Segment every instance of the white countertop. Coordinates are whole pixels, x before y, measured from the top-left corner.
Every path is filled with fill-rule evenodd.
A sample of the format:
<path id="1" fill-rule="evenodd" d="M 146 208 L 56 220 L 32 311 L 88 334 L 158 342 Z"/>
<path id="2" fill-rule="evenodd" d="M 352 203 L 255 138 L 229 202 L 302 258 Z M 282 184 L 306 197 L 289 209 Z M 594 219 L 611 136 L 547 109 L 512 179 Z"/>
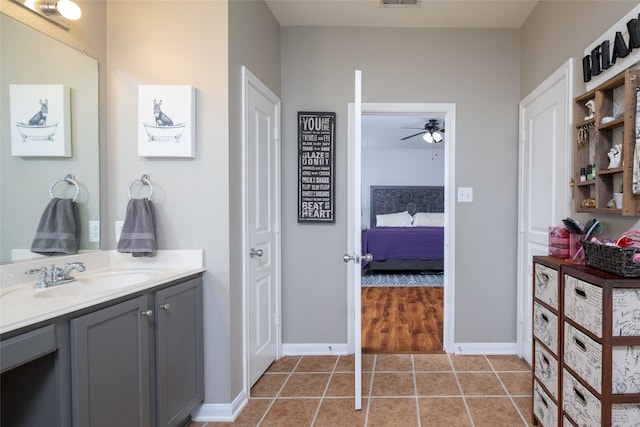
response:
<path id="1" fill-rule="evenodd" d="M 58 317 L 88 307 L 198 273 L 203 272 L 203 252 L 199 250 L 157 251 L 156 257 L 133 257 L 129 254 L 121 254 L 114 251 L 105 251 L 50 258 L 38 258 L 0 266 L 0 334 Z M 72 275 L 77 281 L 36 290 L 34 286 L 38 279 L 37 275 L 25 275 L 24 271 L 52 265 L 62 266 L 67 262 L 83 262 L 87 269 L 83 272 L 72 271 Z"/>

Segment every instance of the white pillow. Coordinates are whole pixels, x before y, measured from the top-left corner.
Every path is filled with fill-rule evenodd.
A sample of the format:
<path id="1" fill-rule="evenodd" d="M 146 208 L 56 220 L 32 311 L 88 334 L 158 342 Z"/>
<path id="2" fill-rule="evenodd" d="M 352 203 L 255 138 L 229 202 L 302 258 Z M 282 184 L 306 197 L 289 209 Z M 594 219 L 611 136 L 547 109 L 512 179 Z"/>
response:
<path id="1" fill-rule="evenodd" d="M 390 214 L 384 214 L 376 215 L 376 226 L 381 227 L 408 227 L 412 226 L 413 217 L 406 211 L 402 212 Z"/>
<path id="2" fill-rule="evenodd" d="M 444 227 L 444 213 L 431 213 L 417 212 L 413 217 L 413 226 L 438 227 Z"/>

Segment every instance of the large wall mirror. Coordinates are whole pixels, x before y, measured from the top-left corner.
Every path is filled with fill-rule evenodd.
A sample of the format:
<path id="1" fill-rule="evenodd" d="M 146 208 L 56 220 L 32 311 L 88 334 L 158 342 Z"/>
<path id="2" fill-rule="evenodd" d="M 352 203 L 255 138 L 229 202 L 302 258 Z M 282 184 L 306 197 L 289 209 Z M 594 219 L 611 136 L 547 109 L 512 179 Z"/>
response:
<path id="1" fill-rule="evenodd" d="M 0 12 L 0 109 L 1 113 L 0 138 L 0 264 L 35 256 L 30 249 L 41 216 L 50 199 L 50 186 L 63 177 L 72 174 L 77 182 L 79 190 L 76 202 L 78 206 L 80 230 L 80 250 L 100 250 L 100 242 L 89 242 L 89 221 L 100 221 L 99 166 L 99 129 L 98 64 L 96 60 Z M 10 107 L 9 85 L 29 85 L 34 84 L 59 85 L 69 88 L 71 157 L 16 156 L 12 154 L 11 135 Z M 64 183 L 55 184 L 52 190 L 55 197 L 67 198 L 75 196 L 75 186 Z"/>

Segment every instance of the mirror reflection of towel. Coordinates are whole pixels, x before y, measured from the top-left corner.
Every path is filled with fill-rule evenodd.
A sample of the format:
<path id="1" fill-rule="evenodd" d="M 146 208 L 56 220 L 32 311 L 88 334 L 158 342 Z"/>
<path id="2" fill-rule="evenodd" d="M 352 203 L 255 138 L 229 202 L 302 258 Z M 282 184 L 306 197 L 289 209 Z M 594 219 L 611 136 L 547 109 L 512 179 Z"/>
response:
<path id="1" fill-rule="evenodd" d="M 59 254 L 73 254 L 77 253 L 79 246 L 79 232 L 80 228 L 79 219 L 78 208 L 75 202 L 71 199 L 52 198 L 42 214 L 31 248 L 32 252 L 49 256 Z"/>
<path id="2" fill-rule="evenodd" d="M 154 256 L 156 252 L 155 221 L 155 214 L 152 202 L 146 199 L 130 199 L 127 206 L 124 222 L 117 248 L 118 252 L 125 253 L 131 253 L 135 257 L 140 257 L 144 256 L 149 257 Z"/>

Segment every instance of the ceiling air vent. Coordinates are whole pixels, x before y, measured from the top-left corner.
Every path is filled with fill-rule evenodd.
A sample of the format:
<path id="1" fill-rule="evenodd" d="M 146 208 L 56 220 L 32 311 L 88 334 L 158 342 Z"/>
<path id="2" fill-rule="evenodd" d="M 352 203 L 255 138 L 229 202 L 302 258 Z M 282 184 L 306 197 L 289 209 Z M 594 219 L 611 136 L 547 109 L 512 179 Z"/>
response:
<path id="1" fill-rule="evenodd" d="M 381 4 L 384 6 L 419 6 L 420 4 L 420 0 L 381 0 Z"/>

